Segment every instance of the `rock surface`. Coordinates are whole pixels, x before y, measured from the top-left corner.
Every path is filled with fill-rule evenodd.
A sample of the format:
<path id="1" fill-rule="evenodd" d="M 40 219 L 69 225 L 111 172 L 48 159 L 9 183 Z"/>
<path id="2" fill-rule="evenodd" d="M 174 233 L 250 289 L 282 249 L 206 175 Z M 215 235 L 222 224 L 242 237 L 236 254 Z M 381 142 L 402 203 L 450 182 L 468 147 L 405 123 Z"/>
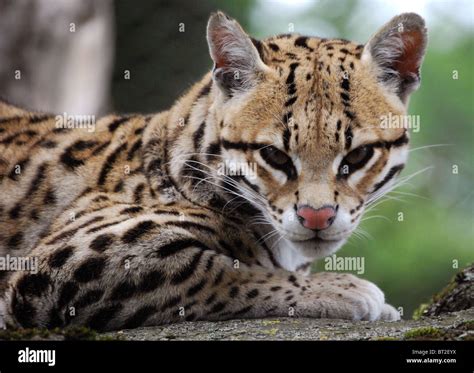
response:
<path id="1" fill-rule="evenodd" d="M 403 320 L 395 322 L 354 322 L 343 320 L 296 318 L 286 318 L 246 320 L 234 320 L 218 322 L 187 322 L 159 327 L 147 327 L 104 334 L 111 339 L 117 338 L 128 340 L 356 340 L 425 339 L 474 340 L 474 308 L 471 309 L 427 318 L 423 317 L 418 320 Z"/>

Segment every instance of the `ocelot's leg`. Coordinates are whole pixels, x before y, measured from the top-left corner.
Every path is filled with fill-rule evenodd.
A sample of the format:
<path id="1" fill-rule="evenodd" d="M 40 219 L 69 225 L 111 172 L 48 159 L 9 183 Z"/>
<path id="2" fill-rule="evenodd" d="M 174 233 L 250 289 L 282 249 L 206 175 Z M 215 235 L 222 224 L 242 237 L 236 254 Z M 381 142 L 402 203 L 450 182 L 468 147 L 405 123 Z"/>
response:
<path id="1" fill-rule="evenodd" d="M 249 266 L 242 263 L 236 268 L 233 260 L 187 233 L 179 234 L 163 231 L 158 244 L 149 234 L 150 223 L 142 222 L 137 225 L 129 227 L 118 238 L 117 229 L 91 237 L 82 237 L 82 242 L 73 239 L 60 245 L 54 250 L 38 249 L 34 254 L 40 257 L 40 271 L 35 274 L 16 274 L 10 281 L 6 299 L 7 323 L 27 327 L 50 327 L 70 325 L 86 325 L 99 330 L 108 330 L 176 322 L 183 320 L 220 320 L 232 318 L 249 318 L 275 316 L 299 316 L 373 320 L 378 318 L 397 319 L 397 313 L 392 307 L 385 304 L 383 294 L 375 285 L 350 275 L 322 273 L 308 278 L 281 270 L 268 270 L 260 266 Z"/>

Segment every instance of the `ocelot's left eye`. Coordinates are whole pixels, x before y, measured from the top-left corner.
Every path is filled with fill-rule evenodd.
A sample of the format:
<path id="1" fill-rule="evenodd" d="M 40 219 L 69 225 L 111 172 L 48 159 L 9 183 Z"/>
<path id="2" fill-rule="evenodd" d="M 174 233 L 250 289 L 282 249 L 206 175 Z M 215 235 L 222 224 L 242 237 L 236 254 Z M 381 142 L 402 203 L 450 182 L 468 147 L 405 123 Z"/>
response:
<path id="1" fill-rule="evenodd" d="M 273 166 L 283 166 L 286 164 L 291 163 L 291 159 L 290 158 L 287 154 L 273 146 L 267 146 L 261 149 L 260 148 L 260 153 L 263 159 L 268 163 Z"/>
<path id="2" fill-rule="evenodd" d="M 367 155 L 369 152 L 369 147 L 365 146 L 361 146 L 361 147 L 355 149 L 350 152 L 345 158 L 345 162 L 350 165 L 354 166 L 362 162 L 366 159 Z"/>

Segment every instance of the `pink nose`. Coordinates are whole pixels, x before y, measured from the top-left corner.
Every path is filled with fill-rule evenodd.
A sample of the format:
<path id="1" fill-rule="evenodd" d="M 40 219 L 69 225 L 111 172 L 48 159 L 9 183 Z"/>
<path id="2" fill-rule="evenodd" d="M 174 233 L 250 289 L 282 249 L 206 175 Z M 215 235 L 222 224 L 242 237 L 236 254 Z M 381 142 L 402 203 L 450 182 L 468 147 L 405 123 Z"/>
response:
<path id="1" fill-rule="evenodd" d="M 297 214 L 301 221 L 302 225 L 306 228 L 314 230 L 322 230 L 327 228 L 331 225 L 335 218 L 336 212 L 333 207 L 324 207 L 317 210 L 311 207 L 307 206 L 303 206 L 297 210 Z"/>

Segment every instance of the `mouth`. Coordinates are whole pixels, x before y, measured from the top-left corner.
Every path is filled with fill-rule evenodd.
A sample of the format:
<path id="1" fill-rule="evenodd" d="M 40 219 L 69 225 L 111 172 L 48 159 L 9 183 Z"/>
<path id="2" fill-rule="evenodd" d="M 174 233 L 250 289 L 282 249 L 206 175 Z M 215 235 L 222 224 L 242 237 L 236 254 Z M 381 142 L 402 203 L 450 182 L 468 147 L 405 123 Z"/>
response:
<path id="1" fill-rule="evenodd" d="M 341 247 L 345 240 L 343 239 L 333 239 L 329 240 L 315 235 L 314 237 L 304 240 L 294 241 L 293 239 L 291 242 L 294 250 L 295 250 L 305 257 L 305 258 L 318 259 L 325 257 L 337 251 Z"/>
<path id="2" fill-rule="evenodd" d="M 332 239 L 324 238 L 321 237 L 316 235 L 316 236 L 307 240 L 301 241 L 298 242 L 304 242 L 320 244 L 326 243 L 327 244 L 335 243 L 341 241 L 342 239 L 337 238 Z"/>
<path id="3" fill-rule="evenodd" d="M 288 231 L 282 228 L 283 227 L 278 227 L 277 229 L 284 238 L 290 241 L 300 242 L 303 241 L 307 241 L 315 239 L 318 239 L 316 232 L 314 232 L 308 231 L 308 234 L 305 234 Z"/>
<path id="4" fill-rule="evenodd" d="M 335 235 L 331 237 L 322 237 L 316 232 L 310 232 L 306 235 L 287 231 L 282 228 L 280 231 L 283 237 L 288 240 L 293 242 L 316 243 L 333 243 L 341 240 L 345 238 L 336 237 Z"/>
<path id="5" fill-rule="evenodd" d="M 326 241 L 338 241 L 348 239 L 351 235 L 353 231 L 352 229 L 346 229 L 348 230 L 341 231 L 331 235 L 332 234 L 324 234 L 324 232 L 323 232 L 318 236 L 322 239 Z"/>
<path id="6" fill-rule="evenodd" d="M 276 238 L 275 236 L 270 237 L 268 242 L 272 248 L 276 247 L 277 252 L 284 256 L 292 255 L 307 260 L 313 260 L 325 257 L 335 252 L 342 246 L 345 241 L 345 237 L 337 237 L 333 236 L 329 237 L 321 237 L 319 232 L 311 231 L 298 233 L 285 230 L 281 227 L 276 228 L 279 234 Z"/>

